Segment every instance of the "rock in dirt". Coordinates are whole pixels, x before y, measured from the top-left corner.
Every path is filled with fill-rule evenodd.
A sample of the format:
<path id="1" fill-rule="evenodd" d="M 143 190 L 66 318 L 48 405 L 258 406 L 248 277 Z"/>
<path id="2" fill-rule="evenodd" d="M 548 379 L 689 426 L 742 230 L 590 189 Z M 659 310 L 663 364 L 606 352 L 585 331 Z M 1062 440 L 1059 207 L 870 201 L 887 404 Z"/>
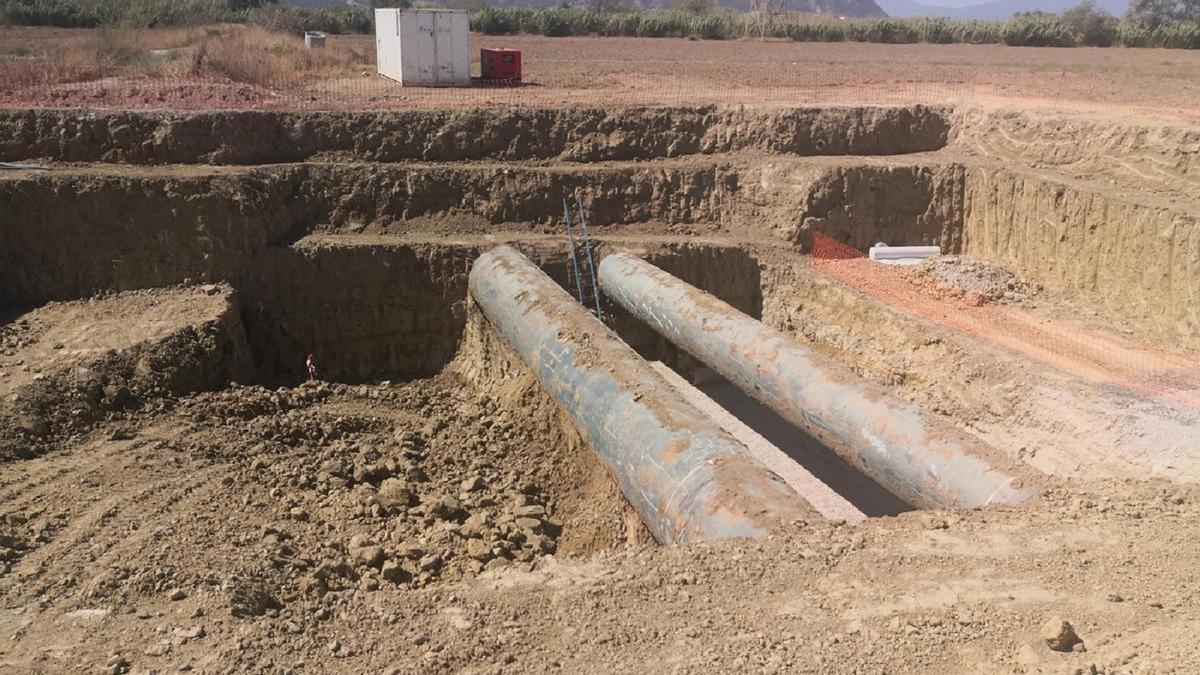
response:
<path id="1" fill-rule="evenodd" d="M 467 548 L 467 552 L 469 556 L 481 562 L 486 562 L 493 557 L 492 548 L 488 543 L 480 539 L 471 539 L 468 543 Z"/>
<path id="2" fill-rule="evenodd" d="M 350 555 L 356 564 L 363 566 L 380 568 L 386 557 L 384 550 L 368 537 L 360 534 L 352 537 L 348 547 Z"/>
<path id="3" fill-rule="evenodd" d="M 381 570 L 381 577 L 385 580 L 395 583 L 402 583 L 406 581 L 410 578 L 409 574 L 400 564 L 393 560 L 389 560 L 383 563 Z"/>
<path id="4" fill-rule="evenodd" d="M 109 436 L 110 440 L 118 441 L 121 440 L 130 440 L 134 437 L 134 433 L 130 430 L 124 427 L 118 427 L 113 429 Z"/>
<path id="5" fill-rule="evenodd" d="M 1073 647 L 1081 641 L 1070 622 L 1058 616 L 1054 616 L 1047 620 L 1043 625 L 1040 632 L 1041 639 L 1045 641 L 1048 647 L 1053 650 L 1063 652 L 1072 651 Z"/>
<path id="6" fill-rule="evenodd" d="M 171 649 L 171 644 L 165 640 L 146 647 L 143 653 L 148 656 L 164 656 L 170 653 Z"/>
<path id="7" fill-rule="evenodd" d="M 173 634 L 182 641 L 185 642 L 202 638 L 207 634 L 203 626 L 198 625 L 188 628 L 184 628 L 182 627 L 174 629 Z"/>
<path id="8" fill-rule="evenodd" d="M 386 557 L 383 549 L 378 546 L 367 546 L 352 551 L 351 554 L 357 564 L 364 566 L 378 568 L 382 565 Z"/>
<path id="9" fill-rule="evenodd" d="M 377 495 L 377 499 L 380 505 L 386 509 L 393 510 L 402 510 L 416 503 L 417 499 L 414 494 L 409 488 L 407 482 L 402 479 L 393 478 L 385 480 L 380 486 Z"/>
<path id="10" fill-rule="evenodd" d="M 18 417 L 15 421 L 15 425 L 17 429 L 31 436 L 41 438 L 49 435 L 49 424 L 45 418 L 39 415 L 31 414 L 26 414 Z"/>
<path id="11" fill-rule="evenodd" d="M 450 520 L 458 518 L 462 513 L 461 502 L 452 496 L 447 494 L 442 497 L 433 507 L 432 512 L 439 518 L 446 520 Z"/>
<path id="12" fill-rule="evenodd" d="M 281 609 L 282 605 L 267 589 L 264 585 L 254 582 L 234 582 L 229 584 L 231 616 L 238 617 L 262 616 L 270 609 Z"/>
<path id="13" fill-rule="evenodd" d="M 536 531 L 542 527 L 542 521 L 534 518 L 522 517 L 516 519 L 514 524 L 518 527 L 524 529 L 532 530 Z"/>
<path id="14" fill-rule="evenodd" d="M 419 543 L 411 541 L 404 541 L 395 549 L 398 556 L 415 560 L 422 558 L 426 552 L 424 547 Z"/>
<path id="15" fill-rule="evenodd" d="M 487 528 L 489 521 L 488 514 L 482 511 L 469 516 L 460 528 L 460 532 L 464 537 L 473 538 L 481 537 Z"/>

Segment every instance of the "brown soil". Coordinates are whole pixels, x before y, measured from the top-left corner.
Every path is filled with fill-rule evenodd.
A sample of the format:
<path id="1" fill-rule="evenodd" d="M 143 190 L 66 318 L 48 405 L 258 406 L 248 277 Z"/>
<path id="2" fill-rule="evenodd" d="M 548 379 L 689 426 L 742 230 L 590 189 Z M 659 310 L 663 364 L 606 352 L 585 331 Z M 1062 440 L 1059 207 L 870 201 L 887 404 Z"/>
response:
<path id="1" fill-rule="evenodd" d="M 1003 300 L 1008 303 L 1018 303 L 1036 295 L 1038 289 L 1024 282 L 1003 267 L 966 257 L 950 255 L 941 255 L 922 261 L 912 270 L 918 275 L 927 278 L 939 284 L 946 285 L 965 295 L 991 301 Z"/>
<path id="2" fill-rule="evenodd" d="M 0 635 L 0 670 L 18 672 L 493 672 L 610 671 L 1191 673 L 1200 669 L 1193 559 L 1200 555 L 1200 412 L 1162 392 L 1193 396 L 1200 325 L 1196 310 L 1195 128 L 1186 124 L 969 108 L 738 110 L 718 106 L 675 110 L 550 110 L 386 113 L 4 113 L 3 158 L 44 160 L 52 170 L 0 173 Z M 802 341 L 1032 474 L 1040 494 L 1021 506 L 870 517 L 853 527 L 814 516 L 760 539 L 657 547 L 581 434 L 467 297 L 467 275 L 477 254 L 501 242 L 514 245 L 562 285 L 569 277 L 559 198 L 575 189 L 585 196 L 600 255 L 627 250 Z M 959 54 L 974 73 L 1004 72 L 1030 96 L 1056 83 L 1024 80 L 1040 57 L 1070 73 L 1067 95 L 1098 101 L 1078 54 L 1104 59 L 1097 67 L 1164 110 L 1188 85 L 1169 92 L 1142 50 L 1016 50 L 918 47 L 906 55 Z M 652 47 L 724 60 L 705 93 L 737 75 L 754 91 L 753 59 L 845 59 L 829 74 L 901 72 L 886 47 L 661 42 Z M 650 93 L 663 82 L 607 63 L 587 50 L 620 43 L 633 58 L 649 41 L 521 40 L 538 63 L 583 77 L 584 65 L 548 58 L 574 44 L 600 74 L 578 96 L 599 102 L 617 86 Z M 852 246 L 936 243 L 955 256 L 913 276 L 859 261 L 813 261 L 808 252 L 819 234 Z M 634 350 L 690 379 L 702 365 L 611 306 L 605 320 Z M 304 382 L 305 354 L 316 353 L 320 382 Z M 1072 651 L 1056 629 L 1064 619 L 1083 642 Z M 912 77 L 945 78 L 948 66 L 926 63 Z M 1148 366 L 1161 390 L 1133 385 Z"/>
<path id="3" fill-rule="evenodd" d="M 159 80 L 148 76 L 107 77 L 99 81 L 0 90 L 3 106 L 179 109 L 248 108 L 291 109 L 373 109 L 509 107 L 513 106 L 763 105 L 922 103 L 961 103 L 1099 111 L 1111 115 L 1155 115 L 1197 120 L 1194 101 L 1200 99 L 1200 54 L 1182 50 L 1090 48 L 1016 48 L 994 45 L 903 45 L 740 40 L 712 41 L 683 39 L 499 37 L 471 35 L 471 54 L 476 55 L 480 46 L 502 45 L 522 50 L 526 85 L 518 88 L 403 88 L 374 74 L 374 65 L 365 65 L 347 75 L 296 86 L 292 72 L 282 73 L 277 81 L 245 83 L 172 74 Z M 1 29 L 0 39 L 38 52 L 48 44 L 87 40 L 89 31 L 34 28 Z M 336 43 L 374 57 L 372 36 L 333 36 Z"/>
<path id="4" fill-rule="evenodd" d="M 1048 319 L 1013 308 L 987 302 L 987 296 L 975 291 L 949 287 L 939 282 L 931 283 L 905 269 L 885 266 L 863 258 L 857 260 L 816 261 L 820 270 L 899 309 L 983 338 L 1030 356 L 1050 366 L 1065 369 L 1086 378 L 1126 387 L 1200 410 L 1200 399 L 1195 398 L 1200 389 L 1200 362 L 1183 354 L 1159 353 L 1117 336 L 1091 333 L 1068 321 Z"/>

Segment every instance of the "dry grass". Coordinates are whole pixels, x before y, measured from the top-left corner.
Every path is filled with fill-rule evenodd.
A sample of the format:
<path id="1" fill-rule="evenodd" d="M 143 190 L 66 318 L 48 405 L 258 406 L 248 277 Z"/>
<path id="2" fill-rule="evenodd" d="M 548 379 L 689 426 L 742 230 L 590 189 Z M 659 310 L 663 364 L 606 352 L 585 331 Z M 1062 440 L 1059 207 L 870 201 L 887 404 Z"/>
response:
<path id="1" fill-rule="evenodd" d="M 236 25 L 220 25 L 196 28 L 57 30 L 53 38 L 34 41 L 4 40 L 5 53 L 0 53 L 0 91 L 90 81 L 113 77 L 127 77 L 156 79 L 205 77 L 272 88 L 301 86 L 326 77 L 342 77 L 371 69 L 376 54 L 360 41 L 344 40 L 332 35 L 325 49 L 307 50 L 302 37 L 272 32 L 259 27 Z"/>
<path id="2" fill-rule="evenodd" d="M 271 32 L 258 27 L 239 27 L 239 29 L 200 43 L 193 52 L 190 74 L 220 77 L 232 81 L 267 87 L 284 87 L 305 84 L 321 79 L 344 75 L 358 67 L 374 64 L 374 52 L 367 53 L 352 43 L 330 38 L 325 49 L 305 49 L 303 37 Z"/>

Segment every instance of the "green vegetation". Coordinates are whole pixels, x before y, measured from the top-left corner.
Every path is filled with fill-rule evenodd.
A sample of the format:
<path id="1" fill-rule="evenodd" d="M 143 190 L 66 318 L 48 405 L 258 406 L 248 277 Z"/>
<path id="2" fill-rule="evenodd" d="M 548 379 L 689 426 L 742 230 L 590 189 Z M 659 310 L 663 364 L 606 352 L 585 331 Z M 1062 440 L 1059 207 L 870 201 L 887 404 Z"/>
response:
<path id="1" fill-rule="evenodd" d="M 242 0 L 0 0 L 0 23 L 19 25 L 40 25 L 60 27 L 151 27 L 184 25 L 196 18 L 201 18 L 210 23 L 243 22 L 248 19 L 251 8 Z"/>
<path id="2" fill-rule="evenodd" d="M 750 36 L 809 42 L 933 43 L 1002 44 L 1017 46 L 1100 46 L 1200 48 L 1200 18 L 1196 0 L 1135 0 L 1129 19 L 1118 19 L 1098 11 L 1087 1 L 1061 15 L 1036 12 L 1020 14 L 1007 21 L 959 21 L 937 18 L 895 19 L 840 19 L 823 15 L 784 13 L 770 16 L 710 9 L 709 0 L 677 0 L 672 3 L 677 9 L 662 11 L 611 10 L 596 11 L 582 7 L 533 8 L 517 7 L 485 7 L 471 13 L 472 30 L 491 35 L 532 34 L 556 37 L 584 35 L 713 39 L 735 39 Z M 317 30 L 333 33 L 370 33 L 373 29 L 371 10 L 354 4 L 312 9 L 276 4 L 267 0 L 0 0 L 0 23 L 78 27 L 122 26 L 139 27 L 198 25 L 209 23 L 252 23 L 281 32 Z M 408 4 L 405 0 L 379 0 L 375 6 Z"/>
<path id="3" fill-rule="evenodd" d="M 316 8 L 305 8 L 279 4 L 272 0 L 0 0 L 0 24 L 93 28 L 102 27 L 145 28 L 184 26 L 223 23 L 255 23 L 281 31 L 321 30 L 332 33 L 369 33 L 374 30 L 371 10 L 360 6 L 338 5 Z M 380 1 L 377 6 L 409 6 L 406 0 Z"/>
<path id="4" fill-rule="evenodd" d="M 643 37 L 682 37 L 708 39 L 733 39 L 749 36 L 816 42 L 931 43 L 1003 44 L 1015 46 L 1104 46 L 1200 48 L 1200 22 L 1169 22 L 1153 25 L 1135 20 L 1120 20 L 1096 11 L 1090 3 L 1086 3 L 1061 15 L 1037 12 L 1020 14 L 1007 21 L 961 21 L 938 18 L 892 19 L 840 19 L 822 15 L 787 13 L 764 17 L 752 14 L 726 11 L 701 12 L 685 10 L 595 12 L 576 7 L 541 9 L 514 7 L 492 7 L 471 14 L 472 30 L 491 35 L 532 34 L 551 36 L 593 35 Z"/>
<path id="5" fill-rule="evenodd" d="M 1143 24 L 1154 26 L 1159 26 L 1164 24 L 1186 22 L 1200 22 L 1200 0 L 1132 0 L 1129 10 L 1129 17 Z"/>

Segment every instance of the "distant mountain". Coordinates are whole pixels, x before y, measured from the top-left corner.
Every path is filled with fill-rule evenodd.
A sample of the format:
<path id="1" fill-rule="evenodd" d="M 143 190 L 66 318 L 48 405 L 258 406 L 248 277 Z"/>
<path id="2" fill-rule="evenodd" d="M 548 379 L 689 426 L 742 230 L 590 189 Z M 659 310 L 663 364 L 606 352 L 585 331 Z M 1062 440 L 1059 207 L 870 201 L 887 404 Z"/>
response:
<path id="1" fill-rule="evenodd" d="M 940 4 L 926 4 L 911 0 L 877 0 L 878 4 L 889 16 L 902 17 L 938 16 L 956 19 L 1007 20 L 1015 13 L 1039 10 L 1048 12 L 1059 13 L 1078 4 L 1080 0 L 993 0 L 977 4 L 962 4 L 962 0 L 940 0 L 948 5 L 954 4 L 959 6 L 944 6 Z M 1128 0 L 1097 0 L 1097 7 L 1116 16 L 1121 16 L 1127 9 L 1129 4 Z"/>

